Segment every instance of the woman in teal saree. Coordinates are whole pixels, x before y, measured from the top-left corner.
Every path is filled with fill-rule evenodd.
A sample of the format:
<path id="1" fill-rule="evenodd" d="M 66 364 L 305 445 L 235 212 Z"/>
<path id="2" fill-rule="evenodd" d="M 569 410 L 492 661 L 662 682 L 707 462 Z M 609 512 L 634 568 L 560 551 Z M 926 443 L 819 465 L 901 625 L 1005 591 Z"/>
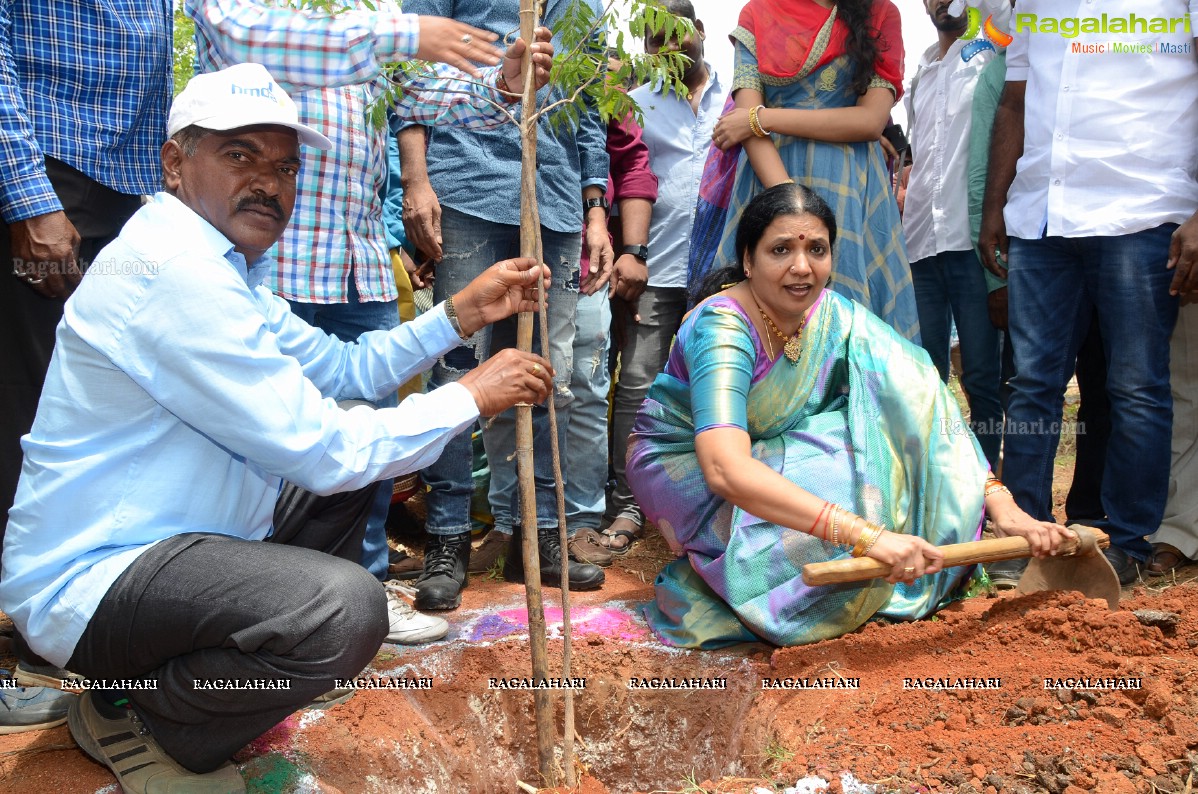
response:
<path id="1" fill-rule="evenodd" d="M 870 309 L 906 338 L 918 342 L 918 316 L 899 214 L 879 138 L 902 91 L 903 47 L 898 9 L 888 0 L 752 0 L 744 6 L 733 34 L 736 63 L 731 95 L 736 107 L 722 117 L 713 130 L 714 144 L 703 177 L 693 231 L 688 279 L 692 290 L 716 262 L 733 262 L 735 229 L 745 204 L 765 188 L 792 179 L 816 191 L 833 210 L 841 229 L 836 255 L 833 289 Z"/>
<path id="2" fill-rule="evenodd" d="M 873 616 L 907 621 L 926 616 L 953 598 L 969 571 L 942 568 L 938 545 L 976 539 L 988 513 L 998 533 L 1026 536 L 1036 554 L 1049 554 L 1068 533 L 1063 527 L 1029 518 L 989 474 L 984 456 L 924 351 L 905 340 L 864 307 L 826 289 L 837 225 L 826 203 L 806 187 L 783 183 L 758 195 L 746 207 L 736 238 L 736 265 L 712 274 L 707 283 L 723 290 L 703 301 L 684 319 L 663 372 L 654 382 L 635 422 L 628 453 L 628 478 L 639 504 L 679 556 L 656 578 L 654 603 L 645 609 L 651 628 L 669 645 L 706 648 L 762 639 L 778 645 L 802 644 L 851 632 Z M 844 558 L 850 555 L 877 558 L 892 568 L 888 582 L 808 588 L 799 577 L 803 564 Z"/>

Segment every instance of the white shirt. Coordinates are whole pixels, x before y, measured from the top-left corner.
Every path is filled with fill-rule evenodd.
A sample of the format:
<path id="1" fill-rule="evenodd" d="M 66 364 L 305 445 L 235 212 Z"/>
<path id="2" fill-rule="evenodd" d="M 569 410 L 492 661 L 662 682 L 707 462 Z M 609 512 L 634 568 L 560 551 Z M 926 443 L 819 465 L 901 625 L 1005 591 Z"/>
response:
<path id="1" fill-rule="evenodd" d="M 943 57 L 939 58 L 939 42 L 924 52 L 907 98 L 913 160 L 904 207 L 903 222 L 910 262 L 916 262 L 943 252 L 973 250 L 968 211 L 968 144 L 971 127 L 971 105 L 979 74 L 995 53 L 990 49 L 975 55 L 967 62 L 961 58 L 961 50 L 968 42 L 957 39 Z"/>
<path id="2" fill-rule="evenodd" d="M 1004 212 L 1008 235 L 1023 238 L 1127 235 L 1169 222 L 1185 222 L 1198 208 L 1198 66 L 1194 38 L 1198 28 L 1198 0 L 1162 0 L 1152 3 L 1122 0 L 1018 0 L 1008 55 L 1007 82 L 1026 81 L 1024 147 Z M 1181 23 L 1172 34 L 1137 30 L 1131 33 L 1089 32 L 1068 39 L 1057 33 L 1033 32 L 1019 22 L 1029 14 L 1042 18 L 1102 18 L 1127 20 L 1134 13 L 1137 18 L 1191 18 L 1188 32 Z M 1152 52 L 1115 52 L 1114 47 L 1146 45 Z"/>
<path id="3" fill-rule="evenodd" d="M 702 175 L 712 140 L 713 129 L 722 112 L 728 94 L 715 70 L 707 63 L 709 77 L 695 112 L 688 99 L 671 92 L 664 94 L 647 84 L 634 89 L 630 94 L 643 110 L 643 139 L 649 149 L 650 167 L 659 180 L 658 198 L 653 207 L 649 234 L 648 285 L 655 287 L 686 287 L 691 234 Z"/>

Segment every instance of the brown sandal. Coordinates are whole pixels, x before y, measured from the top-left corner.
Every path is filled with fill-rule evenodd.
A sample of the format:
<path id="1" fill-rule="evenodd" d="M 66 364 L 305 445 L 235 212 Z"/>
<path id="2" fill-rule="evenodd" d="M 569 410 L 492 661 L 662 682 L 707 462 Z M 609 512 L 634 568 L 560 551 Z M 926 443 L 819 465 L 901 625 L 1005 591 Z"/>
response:
<path id="1" fill-rule="evenodd" d="M 1194 561 L 1185 556 L 1178 548 L 1166 543 L 1154 543 L 1153 552 L 1145 567 L 1145 572 L 1155 576 L 1165 575 L 1177 569 L 1189 564 Z"/>
<path id="2" fill-rule="evenodd" d="M 623 556 L 629 552 L 638 540 L 643 539 L 643 527 L 638 527 L 629 519 L 621 517 L 616 519 L 612 524 L 602 532 L 604 545 L 613 555 Z M 623 545 L 615 546 L 611 545 L 611 541 L 618 538 L 623 539 Z"/>

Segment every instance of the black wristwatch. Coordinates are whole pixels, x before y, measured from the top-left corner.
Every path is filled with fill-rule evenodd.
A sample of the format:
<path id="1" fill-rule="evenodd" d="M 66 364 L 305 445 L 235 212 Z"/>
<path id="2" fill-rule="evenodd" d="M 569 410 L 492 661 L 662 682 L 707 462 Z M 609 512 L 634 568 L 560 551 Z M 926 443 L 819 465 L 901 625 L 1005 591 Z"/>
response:
<path id="1" fill-rule="evenodd" d="M 647 245 L 627 245 L 622 248 L 621 253 L 632 255 L 646 263 L 649 255 L 649 249 Z"/>
<path id="2" fill-rule="evenodd" d="M 600 207 L 604 210 L 605 214 L 609 213 L 610 206 L 608 200 L 603 196 L 595 198 L 591 198 L 584 200 L 584 217 L 590 209 Z"/>

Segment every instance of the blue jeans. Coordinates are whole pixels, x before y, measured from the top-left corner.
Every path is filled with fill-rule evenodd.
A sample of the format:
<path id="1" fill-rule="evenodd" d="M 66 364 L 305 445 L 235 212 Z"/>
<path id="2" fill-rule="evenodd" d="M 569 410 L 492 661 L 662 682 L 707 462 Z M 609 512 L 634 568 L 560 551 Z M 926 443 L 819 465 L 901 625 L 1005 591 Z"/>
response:
<path id="1" fill-rule="evenodd" d="M 1010 240 L 1009 295 L 1009 331 L 1013 339 L 1016 362 L 1005 440 L 1004 478 L 1019 505 L 1036 519 L 1051 519 L 1051 490 L 1054 458 L 1060 434 L 1064 391 L 1075 367 L 1078 351 L 1096 309 L 1106 357 L 1111 426 L 1101 490 L 1106 521 L 1094 522 L 1111 536 L 1111 542 L 1140 561 L 1152 551 L 1144 538 L 1160 525 L 1168 486 L 1172 408 L 1169 377 L 1169 339 L 1177 317 L 1178 300 L 1167 293 L 1173 273 L 1165 268 L 1174 223 L 1155 228 L 1118 237 L 1015 239 Z"/>
<path id="2" fill-rule="evenodd" d="M 292 313 L 309 324 L 347 342 L 354 341 L 363 333 L 376 330 L 389 330 L 399 325 L 398 305 L 396 301 L 374 301 L 360 302 L 354 278 L 350 275 L 346 303 L 319 304 L 289 301 Z M 385 525 L 391 502 L 392 479 L 381 480 L 367 522 L 360 564 L 381 581 L 386 578 L 388 563 L 388 549 Z M 374 403 L 378 408 L 394 407 L 398 404 L 395 393 Z"/>
<path id="3" fill-rule="evenodd" d="M 570 389 L 574 397 L 567 429 L 563 468 L 568 473 L 565 491 L 567 524 L 572 534 L 579 529 L 599 529 L 605 510 L 608 467 L 608 397 L 611 380 L 607 365 L 610 342 L 611 309 L 607 287 L 589 296 L 579 296 L 577 308 L 572 377 Z"/>
<path id="4" fill-rule="evenodd" d="M 541 228 L 544 257 L 551 270 L 552 284 L 548 294 L 550 340 L 548 356 L 555 370 L 554 394 L 560 449 L 565 450 L 565 430 L 569 422 L 575 315 L 578 293 L 581 246 L 579 233 L 561 233 Z M 519 227 L 493 223 L 442 207 L 443 258 L 437 269 L 433 298 L 438 303 L 457 293 L 493 263 L 519 256 Z M 438 461 L 422 472 L 428 489 L 426 531 L 438 535 L 460 534 L 471 530 L 470 501 L 473 489 L 471 473 L 472 455 L 470 432 L 466 430 L 449 442 Z M 510 409 L 497 416 L 483 432 L 490 469 L 490 501 L 497 531 L 511 533 L 514 516 L 519 519 L 517 476 L 513 455 L 515 448 L 515 410 Z M 429 390 L 458 380 L 493 353 L 516 344 L 516 317 L 479 330 L 471 340 L 443 356 L 432 368 Z M 534 438 L 534 478 L 536 482 L 538 527 L 558 526 L 547 409 L 542 405 L 533 408 Z M 534 335 L 533 350 L 540 352 L 540 329 Z"/>
<path id="5" fill-rule="evenodd" d="M 1094 525 L 1105 517 L 1102 499 L 1102 486 L 1110 429 L 1110 405 L 1106 392 L 1107 369 L 1105 352 L 1098 319 L 1095 313 L 1088 331 L 1084 333 L 1077 360 L 1075 375 L 1079 392 L 1079 402 L 1075 429 L 1076 451 L 1073 480 L 1065 501 L 1066 521 Z"/>
<path id="6" fill-rule="evenodd" d="M 647 286 L 638 301 L 636 314 L 641 318 L 639 322 L 634 321 L 630 312 L 626 320 L 625 343 L 620 353 L 620 374 L 613 401 L 612 436 L 612 461 L 616 483 L 607 508 L 607 517 L 613 521 L 623 516 L 641 527 L 645 520 L 626 480 L 626 464 L 627 442 L 637 413 L 649 388 L 665 365 L 671 345 L 687 308 L 687 295 L 684 287 L 659 287 Z"/>
<path id="7" fill-rule="evenodd" d="M 988 291 L 981 265 L 976 254 L 971 251 L 946 251 L 910 264 L 918 312 L 922 344 L 944 381 L 948 383 L 950 368 L 950 337 L 952 322 L 956 323 L 960 346 L 962 367 L 961 386 L 966 393 L 970 409 L 970 423 L 991 469 L 996 472 L 1002 439 L 1003 416 L 1000 395 L 1001 383 L 999 333 L 990 322 L 987 303 Z"/>

